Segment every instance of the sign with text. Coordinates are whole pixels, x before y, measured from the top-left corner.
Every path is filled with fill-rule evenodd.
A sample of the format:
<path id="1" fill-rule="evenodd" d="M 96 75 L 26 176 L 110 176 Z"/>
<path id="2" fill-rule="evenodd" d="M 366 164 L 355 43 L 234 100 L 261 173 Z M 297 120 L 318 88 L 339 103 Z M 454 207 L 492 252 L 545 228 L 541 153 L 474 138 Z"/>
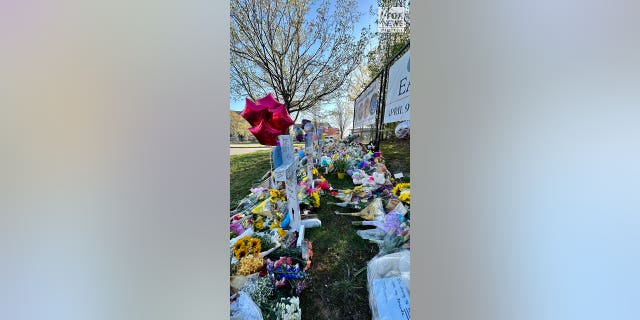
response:
<path id="1" fill-rule="evenodd" d="M 407 15 L 407 10 L 402 6 L 396 6 L 392 7 L 378 7 L 378 33 L 401 33 L 405 32 L 406 23 Z M 397 5 L 402 5 L 402 3 L 398 3 Z"/>
<path id="2" fill-rule="evenodd" d="M 378 107 L 379 97 L 380 80 L 378 77 L 356 100 L 354 110 L 354 128 L 362 127 L 376 123 L 376 116 Z"/>
<path id="3" fill-rule="evenodd" d="M 379 319 L 410 319 L 410 300 L 409 293 L 406 287 L 403 283 L 400 277 L 376 279 L 372 280 L 373 292 L 375 296 Z"/>
<path id="4" fill-rule="evenodd" d="M 388 123 L 402 121 L 410 120 L 410 53 L 408 50 L 402 57 L 393 64 L 389 70 L 389 74 L 384 119 L 384 123 Z"/>

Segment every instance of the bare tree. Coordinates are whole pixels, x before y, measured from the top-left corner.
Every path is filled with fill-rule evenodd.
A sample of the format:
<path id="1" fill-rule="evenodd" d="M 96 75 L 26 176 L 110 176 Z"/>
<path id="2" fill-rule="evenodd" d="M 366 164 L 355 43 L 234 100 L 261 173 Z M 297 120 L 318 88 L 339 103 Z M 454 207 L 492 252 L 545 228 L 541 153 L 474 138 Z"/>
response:
<path id="1" fill-rule="evenodd" d="M 323 105 L 318 104 L 310 107 L 300 113 L 305 118 L 315 123 L 315 124 L 323 122 L 326 122 L 328 115 L 329 117 L 329 112 L 325 109 Z"/>
<path id="2" fill-rule="evenodd" d="M 272 91 L 276 98 L 284 103 L 290 113 L 296 112 L 296 121 L 299 112 L 331 100 L 338 96 L 344 88 L 350 73 L 357 67 L 364 57 L 364 49 L 369 36 L 369 30 L 363 29 L 358 40 L 352 34 L 354 27 L 362 15 L 354 10 L 357 6 L 357 0 L 323 0 L 318 3 L 310 0 L 231 0 L 231 49 L 230 58 L 232 95 L 239 98 L 248 97 L 254 100 Z"/>
<path id="3" fill-rule="evenodd" d="M 337 104 L 335 108 L 330 111 L 330 114 L 334 124 L 337 126 L 340 131 L 340 136 L 341 140 L 344 136 L 344 133 L 348 127 L 352 124 L 353 116 L 353 104 L 348 101 L 344 101 Z"/>

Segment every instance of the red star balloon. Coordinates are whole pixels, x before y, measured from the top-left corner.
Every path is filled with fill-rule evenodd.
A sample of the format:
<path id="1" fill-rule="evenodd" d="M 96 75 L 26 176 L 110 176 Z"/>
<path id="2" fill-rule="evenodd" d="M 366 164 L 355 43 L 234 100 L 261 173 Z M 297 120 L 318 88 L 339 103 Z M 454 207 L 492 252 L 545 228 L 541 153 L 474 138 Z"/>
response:
<path id="1" fill-rule="evenodd" d="M 277 136 L 287 134 L 289 127 L 294 123 L 289 114 L 285 105 L 275 99 L 271 93 L 255 102 L 247 98 L 245 108 L 241 114 L 243 118 L 249 122 L 252 126 L 249 130 L 258 140 L 262 144 L 275 146 L 277 143 Z"/>
<path id="2" fill-rule="evenodd" d="M 279 130 L 270 125 L 268 121 L 262 120 L 258 125 L 248 129 L 258 140 L 261 144 L 265 145 L 276 146 L 277 144 L 277 137 L 283 133 Z"/>
<path id="3" fill-rule="evenodd" d="M 245 108 L 240 115 L 246 120 L 253 126 L 257 125 L 267 114 L 268 110 L 266 106 L 258 104 L 247 98 L 246 99 Z"/>
<path id="4" fill-rule="evenodd" d="M 280 104 L 279 106 L 274 108 L 270 108 L 272 116 L 270 122 L 275 128 L 280 129 L 285 133 L 288 129 L 294 122 L 291 118 L 284 104 Z"/>

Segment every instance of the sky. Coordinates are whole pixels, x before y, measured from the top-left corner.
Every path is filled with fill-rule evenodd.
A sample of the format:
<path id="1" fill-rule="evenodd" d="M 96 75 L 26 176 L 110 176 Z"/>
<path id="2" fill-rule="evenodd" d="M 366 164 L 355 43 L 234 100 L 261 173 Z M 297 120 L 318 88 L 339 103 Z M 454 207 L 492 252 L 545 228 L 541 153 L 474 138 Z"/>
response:
<path id="1" fill-rule="evenodd" d="M 372 32 L 375 32 L 377 27 L 375 21 L 376 17 L 368 13 L 372 5 L 375 11 L 377 11 L 377 0 L 362 0 L 358 2 L 357 11 L 364 13 L 359 22 L 354 29 L 354 36 L 359 37 L 361 29 L 370 26 Z M 239 111 L 243 110 L 245 105 L 245 100 L 235 101 L 230 98 L 230 110 L 234 110 Z M 368 46 L 365 51 L 369 51 L 376 43 L 377 41 L 375 38 Z M 333 108 L 333 104 L 325 107 L 329 108 Z"/>

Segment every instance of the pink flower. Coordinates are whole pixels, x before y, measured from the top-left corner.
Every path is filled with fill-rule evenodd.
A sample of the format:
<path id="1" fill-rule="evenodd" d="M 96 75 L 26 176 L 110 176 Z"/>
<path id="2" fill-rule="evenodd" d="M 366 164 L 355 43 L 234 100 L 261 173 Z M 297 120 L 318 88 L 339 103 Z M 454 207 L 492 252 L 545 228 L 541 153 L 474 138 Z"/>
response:
<path id="1" fill-rule="evenodd" d="M 274 264 L 274 268 L 277 268 L 281 266 L 283 262 L 282 261 L 280 258 L 279 260 L 277 260 Z"/>
<path id="2" fill-rule="evenodd" d="M 236 235 L 240 235 L 241 234 L 245 231 L 241 224 L 237 223 L 238 222 L 234 222 L 230 224 L 230 232 L 235 232 Z"/>
<path id="3" fill-rule="evenodd" d="M 282 279 L 275 282 L 276 288 L 278 288 L 283 286 L 287 283 L 286 282 L 285 278 L 282 278 Z"/>

